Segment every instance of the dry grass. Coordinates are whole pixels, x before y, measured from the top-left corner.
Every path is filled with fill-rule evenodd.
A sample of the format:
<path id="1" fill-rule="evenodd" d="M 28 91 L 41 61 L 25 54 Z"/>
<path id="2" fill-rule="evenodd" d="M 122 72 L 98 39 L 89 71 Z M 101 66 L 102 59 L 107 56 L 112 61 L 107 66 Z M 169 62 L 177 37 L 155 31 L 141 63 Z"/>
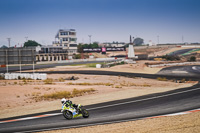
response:
<path id="1" fill-rule="evenodd" d="M 122 86 L 116 85 L 115 88 L 122 88 Z"/>
<path id="2" fill-rule="evenodd" d="M 125 81 L 121 83 L 118 84 L 120 85 L 116 85 L 115 88 L 129 87 L 133 86 L 140 87 L 151 87 L 151 85 L 147 84 L 141 84 L 143 85 L 139 84 L 131 83 L 126 83 Z M 80 83 L 74 83 L 70 82 L 66 84 L 69 85 L 83 85 L 88 86 L 99 85 L 110 86 L 114 86 L 114 84 L 112 83 L 86 83 L 88 82 Z M 116 82 L 115 84 L 117 84 Z"/>
<path id="3" fill-rule="evenodd" d="M 81 85 L 90 86 L 95 85 L 99 85 L 112 86 L 114 84 L 110 83 L 86 83 L 88 82 L 80 83 L 74 83 L 70 82 L 66 84 L 69 85 Z"/>
<path id="4" fill-rule="evenodd" d="M 140 87 L 151 87 L 151 85 L 147 84 L 140 84 L 130 83 L 126 83 L 124 82 L 119 84 L 121 85 L 119 86 L 124 87 L 129 87 L 133 86 Z"/>
<path id="5" fill-rule="evenodd" d="M 169 81 L 164 77 L 158 77 L 157 80 L 162 81 Z"/>
<path id="6" fill-rule="evenodd" d="M 34 87 L 34 89 L 39 90 L 40 90 L 40 87 Z"/>
<path id="7" fill-rule="evenodd" d="M 66 80 L 62 78 L 59 78 L 58 81 L 60 82 L 64 82 Z"/>
<path id="8" fill-rule="evenodd" d="M 53 79 L 49 78 L 45 79 L 47 80 L 43 80 L 44 84 L 53 84 Z"/>
<path id="9" fill-rule="evenodd" d="M 71 98 L 81 96 L 86 94 L 90 94 L 96 91 L 97 90 L 95 90 L 92 88 L 87 89 L 79 90 L 75 88 L 74 88 L 72 92 L 66 91 L 62 91 L 54 92 L 50 94 L 45 94 L 42 96 L 36 98 L 47 100 L 52 99 L 60 99 L 64 97 L 67 98 Z"/>
<path id="10" fill-rule="evenodd" d="M 33 97 L 37 97 L 42 93 L 40 92 L 33 92 L 32 95 Z"/>

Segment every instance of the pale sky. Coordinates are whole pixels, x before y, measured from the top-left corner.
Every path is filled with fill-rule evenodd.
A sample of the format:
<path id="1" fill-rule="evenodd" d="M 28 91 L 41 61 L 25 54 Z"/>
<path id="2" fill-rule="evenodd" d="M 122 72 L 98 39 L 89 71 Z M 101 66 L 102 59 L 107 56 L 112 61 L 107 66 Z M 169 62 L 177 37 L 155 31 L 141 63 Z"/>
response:
<path id="1" fill-rule="evenodd" d="M 182 43 L 182 36 L 185 42 L 200 42 L 200 0 L 0 0 L 0 46 L 8 44 L 7 38 L 11 38 L 11 45 L 21 44 L 26 41 L 25 36 L 30 40 L 34 40 L 43 45 L 51 45 L 55 38 L 56 33 L 60 29 L 76 29 L 77 33 L 78 43 L 82 42 L 89 43 L 89 39 L 88 35 L 92 35 L 92 41 L 105 42 L 110 42 L 114 41 L 123 42 L 129 42 L 129 36 L 140 37 L 144 39 L 145 43 L 148 43 L 150 39 L 157 44 L 159 35 L 159 43 Z"/>

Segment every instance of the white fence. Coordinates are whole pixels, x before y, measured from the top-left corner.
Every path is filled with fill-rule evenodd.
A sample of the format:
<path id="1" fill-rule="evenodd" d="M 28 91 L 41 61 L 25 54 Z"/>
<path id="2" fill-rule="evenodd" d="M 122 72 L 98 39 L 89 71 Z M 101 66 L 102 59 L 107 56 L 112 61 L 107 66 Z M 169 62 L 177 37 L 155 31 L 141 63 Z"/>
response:
<path id="1" fill-rule="evenodd" d="M 42 73 L 4 73 L 6 74 L 2 74 L 0 75 L 4 75 L 5 79 L 24 79 L 22 78 L 29 79 L 33 79 L 38 80 L 36 79 L 43 80 L 47 79 L 47 74 L 45 73 L 40 74 Z"/>

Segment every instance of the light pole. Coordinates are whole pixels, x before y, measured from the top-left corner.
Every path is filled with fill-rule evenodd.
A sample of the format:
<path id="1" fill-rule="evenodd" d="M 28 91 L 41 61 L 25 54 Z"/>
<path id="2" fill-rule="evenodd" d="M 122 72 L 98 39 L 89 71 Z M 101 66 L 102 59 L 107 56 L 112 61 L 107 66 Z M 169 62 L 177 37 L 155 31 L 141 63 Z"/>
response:
<path id="1" fill-rule="evenodd" d="M 11 38 L 7 38 L 8 40 L 8 44 L 10 48 L 10 44 Z"/>
<path id="2" fill-rule="evenodd" d="M 159 45 L 159 34 L 157 37 L 157 42 Z"/>
<path id="3" fill-rule="evenodd" d="M 184 36 L 182 34 L 182 43 L 184 43 Z"/>
<path id="4" fill-rule="evenodd" d="M 90 43 L 91 45 L 91 36 L 93 35 L 87 35 L 89 36 Z"/>

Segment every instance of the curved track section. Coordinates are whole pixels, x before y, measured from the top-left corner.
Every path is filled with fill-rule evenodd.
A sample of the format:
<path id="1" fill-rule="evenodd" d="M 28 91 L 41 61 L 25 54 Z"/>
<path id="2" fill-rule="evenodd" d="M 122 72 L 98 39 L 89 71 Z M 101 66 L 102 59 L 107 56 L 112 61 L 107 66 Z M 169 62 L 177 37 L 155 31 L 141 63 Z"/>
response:
<path id="1" fill-rule="evenodd" d="M 193 65 L 189 66 L 176 66 L 164 68 L 156 74 L 165 75 L 167 75 L 176 76 L 176 75 L 188 77 L 188 76 L 193 77 L 200 77 L 200 66 L 198 65 Z"/>
<path id="2" fill-rule="evenodd" d="M 156 74 L 150 74 L 134 73 L 122 72 L 106 71 L 88 70 L 83 70 L 67 71 L 44 71 L 40 73 L 54 74 L 81 74 L 98 75 L 104 75 L 117 76 L 134 77 L 141 77 L 146 78 L 157 79 L 159 77 L 164 77 L 168 79 L 182 79 L 184 78 L 188 80 L 192 80 L 199 81 L 200 79 L 200 73 L 198 74 L 197 72 L 196 74 L 192 73 L 188 74 L 190 73 L 185 74 L 187 73 L 182 74 L 178 73 L 178 74 L 176 73 L 172 74 L 171 72 L 173 71 L 174 67 L 169 67 L 171 68 L 161 69 L 166 72 L 160 72 Z M 181 67 L 181 69 L 185 69 L 183 68 Z M 187 67 L 189 67 L 188 65 Z M 37 72 L 39 73 L 41 72 Z"/>

